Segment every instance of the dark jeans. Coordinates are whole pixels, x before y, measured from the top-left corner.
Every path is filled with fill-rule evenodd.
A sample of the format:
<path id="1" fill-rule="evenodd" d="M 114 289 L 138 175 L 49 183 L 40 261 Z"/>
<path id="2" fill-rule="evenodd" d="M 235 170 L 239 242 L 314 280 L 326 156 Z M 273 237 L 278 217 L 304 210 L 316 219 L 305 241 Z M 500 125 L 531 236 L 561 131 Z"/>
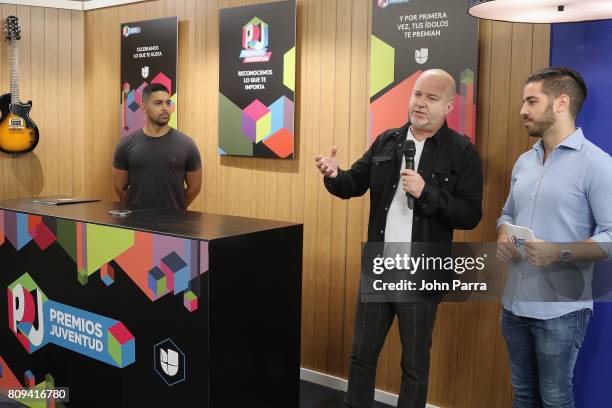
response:
<path id="1" fill-rule="evenodd" d="M 379 355 L 387 334 L 396 314 L 398 319 L 402 349 L 401 367 L 402 371 L 402 378 L 398 404 L 398 408 L 422 408 L 426 406 L 432 334 L 438 306 L 438 302 L 389 302 L 371 303 L 358 300 L 353 337 L 353 346 L 350 361 L 348 390 L 344 401 L 347 406 L 353 408 L 371 408 L 374 400 L 376 367 Z"/>
<path id="2" fill-rule="evenodd" d="M 589 309 L 579 310 L 554 319 L 542 320 L 517 316 L 504 309 L 502 316 L 502 329 L 508 348 L 511 366 L 511 380 L 514 391 L 513 408 L 574 408 L 573 387 L 573 372 L 578 353 L 584 339 L 591 313 Z"/>

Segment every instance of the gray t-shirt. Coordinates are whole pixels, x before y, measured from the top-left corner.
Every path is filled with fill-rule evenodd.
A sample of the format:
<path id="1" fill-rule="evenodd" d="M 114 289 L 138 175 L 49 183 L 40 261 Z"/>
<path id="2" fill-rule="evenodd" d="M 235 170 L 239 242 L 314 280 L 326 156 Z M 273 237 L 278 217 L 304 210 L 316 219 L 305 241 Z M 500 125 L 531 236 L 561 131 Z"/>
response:
<path id="1" fill-rule="evenodd" d="M 197 171 L 202 165 L 198 148 L 192 139 L 179 131 L 172 129 L 164 135 L 159 137 L 151 137 L 146 135 L 142 129 L 120 140 L 114 153 L 113 167 L 122 170 L 127 170 L 129 179 L 128 192 L 128 205 L 130 209 L 156 209 L 169 208 L 183 210 L 186 206 L 184 181 L 186 172 Z"/>

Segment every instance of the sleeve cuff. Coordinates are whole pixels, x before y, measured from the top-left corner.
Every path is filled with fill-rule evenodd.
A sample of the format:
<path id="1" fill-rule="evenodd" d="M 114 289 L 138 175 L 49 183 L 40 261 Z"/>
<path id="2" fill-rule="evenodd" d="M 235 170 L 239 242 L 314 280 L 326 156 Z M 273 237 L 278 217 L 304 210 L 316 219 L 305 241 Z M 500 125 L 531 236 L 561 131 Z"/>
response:
<path id="1" fill-rule="evenodd" d="M 432 200 L 438 193 L 437 189 L 426 182 L 422 192 L 421 195 L 417 201 L 423 205 L 430 205 L 432 204 Z"/>
<path id="2" fill-rule="evenodd" d="M 514 222 L 514 220 L 509 216 L 507 215 L 503 215 L 497 219 L 497 224 L 496 229 L 499 229 L 501 225 L 507 222 L 508 223 L 513 224 Z"/>
<path id="3" fill-rule="evenodd" d="M 595 241 L 606 254 L 608 260 L 612 259 L 612 232 L 606 231 L 597 234 L 590 239 Z"/>
<path id="4" fill-rule="evenodd" d="M 334 188 L 337 183 L 337 182 L 341 175 L 341 171 L 342 170 L 338 169 L 338 173 L 336 177 L 337 178 L 331 178 L 324 176 L 324 185 L 329 188 Z"/>

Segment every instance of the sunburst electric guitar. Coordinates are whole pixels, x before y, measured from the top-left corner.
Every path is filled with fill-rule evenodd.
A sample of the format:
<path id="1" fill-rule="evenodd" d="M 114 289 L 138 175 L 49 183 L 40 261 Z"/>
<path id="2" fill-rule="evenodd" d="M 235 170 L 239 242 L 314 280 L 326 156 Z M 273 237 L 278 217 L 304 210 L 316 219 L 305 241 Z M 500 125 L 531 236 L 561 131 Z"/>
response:
<path id="1" fill-rule="evenodd" d="M 39 132 L 35 123 L 30 119 L 29 114 L 32 107 L 32 102 L 21 103 L 19 95 L 18 61 L 17 41 L 20 39 L 20 30 L 18 18 L 14 16 L 7 17 L 5 25 L 6 37 L 10 42 L 10 66 L 11 93 L 0 96 L 0 150 L 4 153 L 16 156 L 30 152 L 36 147 L 39 141 Z"/>

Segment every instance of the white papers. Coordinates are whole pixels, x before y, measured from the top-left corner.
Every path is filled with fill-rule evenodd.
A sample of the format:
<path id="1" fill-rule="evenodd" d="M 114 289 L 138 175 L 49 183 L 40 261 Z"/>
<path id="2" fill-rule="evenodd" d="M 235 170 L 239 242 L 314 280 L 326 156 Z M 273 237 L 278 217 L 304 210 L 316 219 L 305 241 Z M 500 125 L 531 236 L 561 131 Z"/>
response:
<path id="1" fill-rule="evenodd" d="M 528 228 L 515 225 L 505 222 L 504 224 L 508 236 L 510 240 L 520 253 L 523 258 L 525 258 L 525 254 L 524 243 L 527 241 L 531 241 L 535 240 L 535 236 L 532 230 Z"/>

